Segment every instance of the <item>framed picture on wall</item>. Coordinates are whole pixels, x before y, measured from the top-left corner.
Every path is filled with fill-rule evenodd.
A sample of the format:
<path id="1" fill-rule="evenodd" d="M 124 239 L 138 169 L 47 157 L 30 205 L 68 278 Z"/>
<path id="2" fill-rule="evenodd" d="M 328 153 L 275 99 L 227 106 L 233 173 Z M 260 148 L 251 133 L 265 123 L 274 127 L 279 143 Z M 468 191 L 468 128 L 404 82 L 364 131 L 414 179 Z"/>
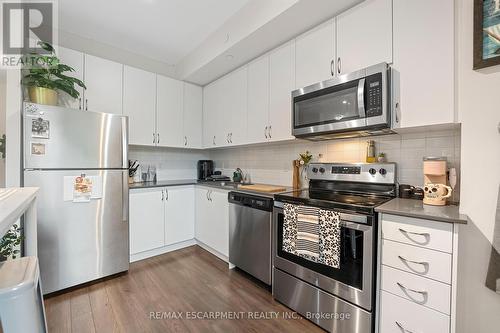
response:
<path id="1" fill-rule="evenodd" d="M 500 65 L 500 0 L 474 0 L 474 51 L 473 69 L 479 69 L 496 65 Z"/>

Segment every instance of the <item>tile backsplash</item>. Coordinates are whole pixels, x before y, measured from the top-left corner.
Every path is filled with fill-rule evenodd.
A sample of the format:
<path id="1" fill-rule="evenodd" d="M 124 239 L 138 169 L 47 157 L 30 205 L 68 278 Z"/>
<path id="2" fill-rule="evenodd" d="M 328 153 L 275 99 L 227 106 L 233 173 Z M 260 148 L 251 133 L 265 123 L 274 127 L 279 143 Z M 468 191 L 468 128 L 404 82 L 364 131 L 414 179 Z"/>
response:
<path id="1" fill-rule="evenodd" d="M 398 134 L 367 138 L 346 139 L 316 142 L 311 142 L 300 140 L 284 143 L 266 144 L 253 146 L 229 148 L 211 150 L 209 157 L 215 161 L 215 168 L 230 176 L 235 168 L 239 167 L 246 173 L 250 173 L 252 182 L 268 183 L 291 186 L 292 180 L 292 160 L 298 158 L 298 154 L 307 150 L 313 155 L 313 161 L 330 162 L 345 162 L 352 163 L 365 161 L 366 155 L 367 140 L 374 140 L 376 145 L 376 155 L 384 151 L 389 162 L 396 162 L 398 167 L 398 183 L 423 186 L 423 178 L 422 169 L 424 156 L 443 156 L 447 157 L 449 167 L 455 167 L 460 176 L 460 129 L 455 130 L 418 132 L 405 134 Z M 457 185 L 454 200 L 458 202 L 459 185 Z"/>
<path id="2" fill-rule="evenodd" d="M 460 129 L 441 131 L 427 131 L 366 138 L 345 139 L 316 142 L 300 140 L 282 143 L 270 143 L 239 147 L 202 150 L 131 146 L 129 150 L 129 158 L 133 160 L 137 159 L 142 165 L 153 165 L 157 168 L 157 180 L 196 179 L 196 162 L 201 159 L 214 159 L 216 170 L 221 170 L 225 175 L 232 176 L 234 170 L 238 167 L 250 174 L 252 182 L 256 182 L 290 186 L 292 182 L 292 161 L 298 158 L 298 154 L 307 150 L 313 155 L 313 161 L 330 162 L 343 162 L 352 163 L 365 161 L 366 153 L 366 141 L 370 139 L 375 141 L 377 155 L 381 152 L 385 152 L 389 162 L 396 162 L 398 166 L 398 183 L 422 186 L 423 180 L 422 168 L 424 156 L 443 156 L 447 157 L 449 167 L 455 167 L 460 176 Z M 457 202 L 459 198 L 459 184 L 452 199 Z"/>
<path id="3" fill-rule="evenodd" d="M 134 160 L 138 160 L 141 166 L 149 165 L 153 165 L 156 167 L 157 177 L 158 180 L 170 180 L 193 179 L 197 179 L 197 160 L 209 159 L 209 152 L 202 150 L 179 149 L 173 148 L 152 147 L 138 146 L 129 146 L 129 159 Z"/>

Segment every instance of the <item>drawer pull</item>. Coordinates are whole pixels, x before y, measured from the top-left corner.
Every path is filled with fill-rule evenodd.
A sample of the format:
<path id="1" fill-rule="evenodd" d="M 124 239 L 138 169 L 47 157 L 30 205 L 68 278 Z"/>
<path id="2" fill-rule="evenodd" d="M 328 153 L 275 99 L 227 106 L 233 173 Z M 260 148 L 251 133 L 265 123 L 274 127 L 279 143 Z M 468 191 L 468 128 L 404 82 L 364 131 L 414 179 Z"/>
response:
<path id="1" fill-rule="evenodd" d="M 429 269 L 429 264 L 428 262 L 418 261 L 408 260 L 410 259 L 405 258 L 400 255 L 398 255 L 398 258 L 402 261 L 403 261 L 406 266 L 413 271 L 419 274 L 427 274 Z M 408 266 L 409 263 L 413 264 L 420 265 L 424 268 L 424 271 L 419 271 L 413 268 L 409 265 Z"/>
<path id="2" fill-rule="evenodd" d="M 396 321 L 397 322 L 395 322 L 397 326 L 401 329 L 402 333 L 415 333 L 412 331 L 408 330 L 405 328 L 404 327 L 402 324 Z"/>
<path id="3" fill-rule="evenodd" d="M 404 234 L 406 238 L 407 238 L 413 242 L 421 245 L 425 245 L 429 243 L 430 239 L 430 234 L 428 233 L 423 233 L 408 231 L 404 229 L 400 228 L 399 227 L 399 231 Z M 418 241 L 410 237 L 410 235 L 420 236 L 425 238 L 424 241 Z"/>
<path id="4" fill-rule="evenodd" d="M 402 290 L 406 295 L 406 296 L 414 302 L 421 305 L 427 303 L 428 297 L 428 292 L 426 291 L 414 290 L 416 289 L 409 288 L 405 286 L 399 282 L 396 282 L 396 283 Z M 413 296 L 408 293 L 410 292 L 422 295 L 422 300 L 418 300 L 413 297 Z"/>

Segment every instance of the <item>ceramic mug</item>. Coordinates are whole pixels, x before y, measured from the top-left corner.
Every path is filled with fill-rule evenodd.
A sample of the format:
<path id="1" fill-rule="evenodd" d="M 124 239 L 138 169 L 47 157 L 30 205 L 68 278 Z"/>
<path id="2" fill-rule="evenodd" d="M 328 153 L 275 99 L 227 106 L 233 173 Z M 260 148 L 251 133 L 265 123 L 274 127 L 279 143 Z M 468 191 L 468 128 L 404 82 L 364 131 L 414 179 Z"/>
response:
<path id="1" fill-rule="evenodd" d="M 424 185 L 424 198 L 423 200 L 424 204 L 433 205 L 440 205 L 438 206 L 446 205 L 446 199 L 451 197 L 452 191 L 452 187 L 442 184 L 435 184 L 429 183 Z"/>

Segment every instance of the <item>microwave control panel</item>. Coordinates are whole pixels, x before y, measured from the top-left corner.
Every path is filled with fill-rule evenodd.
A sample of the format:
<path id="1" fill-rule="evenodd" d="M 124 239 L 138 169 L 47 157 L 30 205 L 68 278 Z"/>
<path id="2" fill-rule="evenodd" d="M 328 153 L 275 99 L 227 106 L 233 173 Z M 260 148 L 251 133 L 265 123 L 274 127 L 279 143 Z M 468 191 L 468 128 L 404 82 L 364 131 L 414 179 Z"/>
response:
<path id="1" fill-rule="evenodd" d="M 382 85 L 382 74 L 378 73 L 370 76 L 366 78 L 366 113 L 367 117 L 370 117 L 382 115 L 383 111 L 382 112 L 383 99 L 382 94 L 383 96 Z"/>

